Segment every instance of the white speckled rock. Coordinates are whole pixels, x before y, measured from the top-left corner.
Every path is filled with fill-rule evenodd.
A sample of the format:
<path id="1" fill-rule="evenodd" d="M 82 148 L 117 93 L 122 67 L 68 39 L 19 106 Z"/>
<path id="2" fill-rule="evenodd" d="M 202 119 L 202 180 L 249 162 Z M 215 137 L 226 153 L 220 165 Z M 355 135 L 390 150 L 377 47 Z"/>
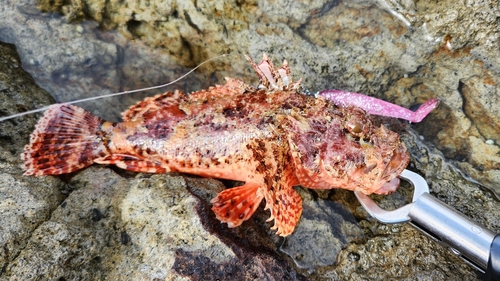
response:
<path id="1" fill-rule="evenodd" d="M 215 263 L 219 264 L 228 262 L 236 257 L 233 251 L 216 237 L 203 228 L 200 218 L 196 214 L 196 206 L 198 199 L 188 192 L 185 180 L 181 177 L 155 176 L 150 179 L 146 178 L 135 180 L 119 205 L 121 221 L 124 225 L 124 230 L 130 238 L 128 245 L 133 251 L 119 252 L 115 266 L 109 273 L 108 277 L 112 280 L 151 280 L 157 278 L 163 280 L 172 274 L 172 268 L 175 262 L 175 252 L 180 249 L 189 252 L 195 252 L 210 258 Z"/>
<path id="2" fill-rule="evenodd" d="M 49 218 L 51 213 L 63 198 L 60 189 L 63 184 L 59 180 L 52 178 L 35 179 L 22 176 L 19 155 L 23 148 L 22 144 L 28 136 L 36 121 L 36 116 L 29 116 L 19 119 L 0 123 L 0 246 L 0 275 L 15 258 L 26 245 L 29 238 L 34 230 L 42 223 Z M 33 80 L 20 66 L 20 62 L 14 46 L 0 42 L 0 93 L 1 97 L 0 108 L 0 114 L 4 115 L 16 113 L 20 109 L 27 109 L 42 106 L 51 102 L 50 96 L 44 91 L 37 87 Z"/>

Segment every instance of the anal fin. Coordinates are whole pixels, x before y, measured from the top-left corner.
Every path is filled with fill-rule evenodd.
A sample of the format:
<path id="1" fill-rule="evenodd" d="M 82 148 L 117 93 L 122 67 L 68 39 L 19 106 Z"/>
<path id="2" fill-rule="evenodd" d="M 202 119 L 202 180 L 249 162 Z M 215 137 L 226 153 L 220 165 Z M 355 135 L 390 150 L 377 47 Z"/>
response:
<path id="1" fill-rule="evenodd" d="M 260 186 L 257 184 L 248 182 L 242 186 L 227 189 L 219 193 L 211 202 L 213 204 L 212 209 L 215 213 L 216 217 L 222 222 L 227 223 L 230 228 L 239 226 L 244 221 L 250 218 L 254 213 L 264 197 L 262 193 L 259 190 Z"/>

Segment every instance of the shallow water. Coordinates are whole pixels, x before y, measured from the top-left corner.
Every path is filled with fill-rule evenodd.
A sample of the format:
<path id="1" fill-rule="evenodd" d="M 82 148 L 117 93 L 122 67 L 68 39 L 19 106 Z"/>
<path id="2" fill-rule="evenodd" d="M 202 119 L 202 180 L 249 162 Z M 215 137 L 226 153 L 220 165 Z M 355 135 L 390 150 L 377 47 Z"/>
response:
<path id="1" fill-rule="evenodd" d="M 139 40 L 124 37 L 121 33 L 113 30 L 105 31 L 94 21 L 86 20 L 82 22 L 70 23 L 58 13 L 44 13 L 32 6 L 34 1 L 24 1 L 24 3 L 11 2 L 10 4 L 15 12 L 15 18 L 22 18 L 29 23 L 25 26 L 0 25 L 0 41 L 15 44 L 21 56 L 22 67 L 32 75 L 36 82 L 53 96 L 56 102 L 64 102 L 164 84 L 174 80 L 191 70 L 197 64 L 183 65 L 173 60 L 164 51 L 151 49 Z M 213 66 L 221 63 L 216 62 L 202 67 L 197 71 L 171 86 L 157 90 L 101 99 L 94 101 L 84 102 L 79 105 L 110 121 L 120 121 L 120 113 L 131 105 L 145 97 L 177 89 L 187 92 L 205 88 L 221 81 L 214 75 L 209 75 Z M 14 17 L 9 12 L 7 16 Z"/>

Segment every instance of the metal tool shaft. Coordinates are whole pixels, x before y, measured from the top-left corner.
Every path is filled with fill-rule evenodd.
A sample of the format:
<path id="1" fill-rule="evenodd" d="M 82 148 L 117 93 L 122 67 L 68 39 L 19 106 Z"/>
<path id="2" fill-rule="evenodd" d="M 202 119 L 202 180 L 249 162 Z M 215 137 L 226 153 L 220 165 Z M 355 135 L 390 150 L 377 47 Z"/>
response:
<path id="1" fill-rule="evenodd" d="M 484 272 L 487 268 L 490 251 L 490 247 L 495 236 L 494 233 L 466 217 L 437 199 L 428 193 L 424 193 L 413 203 L 408 215 L 411 223 L 422 231 L 442 244 L 451 248 L 453 252 L 470 264 Z"/>

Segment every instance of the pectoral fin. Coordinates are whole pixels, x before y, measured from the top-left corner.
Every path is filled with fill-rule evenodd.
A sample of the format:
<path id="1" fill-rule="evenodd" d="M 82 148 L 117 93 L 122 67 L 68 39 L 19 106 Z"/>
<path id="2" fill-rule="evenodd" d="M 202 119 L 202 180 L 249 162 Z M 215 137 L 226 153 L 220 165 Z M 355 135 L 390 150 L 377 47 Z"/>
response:
<path id="1" fill-rule="evenodd" d="M 302 201 L 300 195 L 290 186 L 275 190 L 274 192 L 270 192 L 266 197 L 266 209 L 271 209 L 271 217 L 267 220 L 270 221 L 274 219 L 275 223 L 272 229 L 278 229 L 276 234 L 284 237 L 290 235 L 294 230 L 301 216 L 302 210 Z"/>
<path id="2" fill-rule="evenodd" d="M 230 228 L 239 226 L 244 221 L 248 219 L 252 216 L 262 200 L 264 196 L 259 190 L 260 185 L 253 183 L 247 183 L 242 186 L 227 189 L 218 194 L 211 202 L 213 204 L 212 209 L 215 213 L 216 217 L 222 222 L 227 223 Z"/>

